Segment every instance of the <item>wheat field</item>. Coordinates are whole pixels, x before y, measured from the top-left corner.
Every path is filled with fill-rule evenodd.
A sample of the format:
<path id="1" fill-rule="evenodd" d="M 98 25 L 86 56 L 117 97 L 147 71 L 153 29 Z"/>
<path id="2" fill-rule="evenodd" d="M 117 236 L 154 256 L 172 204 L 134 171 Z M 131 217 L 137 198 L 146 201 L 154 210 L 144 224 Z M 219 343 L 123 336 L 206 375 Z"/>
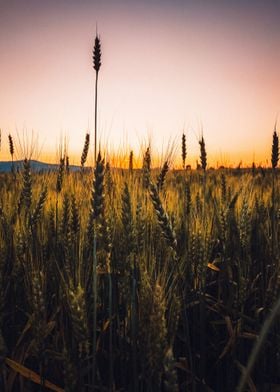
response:
<path id="1" fill-rule="evenodd" d="M 170 169 L 168 161 L 159 169 L 152 169 L 150 148 L 144 153 L 142 169 L 133 168 L 133 152 L 128 170 L 114 168 L 98 154 L 95 169 L 85 169 L 89 139 L 86 138 L 79 171 L 73 172 L 63 156 L 57 171 L 40 172 L 31 171 L 29 159 L 25 159 L 19 169 L 1 174 L 0 203 L 0 292 L 1 316 L 0 321 L 1 391 L 161 391 L 232 391 L 236 390 L 267 391 L 280 384 L 280 350 L 279 319 L 276 311 L 279 307 L 280 282 L 279 267 L 280 211 L 278 173 L 278 137 L 275 131 L 272 153 L 272 169 L 231 169 L 207 170 L 205 142 L 201 143 L 201 168 L 196 170 Z M 182 137 L 182 160 L 185 167 L 185 141 Z M 252 357 L 253 350 L 261 339 L 262 344 Z M 253 358 L 252 367 L 248 369 L 248 361 Z M 267 321 L 272 318 L 268 330 Z M 243 374 L 244 384 L 240 385 Z"/>
<path id="2" fill-rule="evenodd" d="M 206 141 L 203 134 L 199 140 L 200 154 L 198 167 L 193 171 L 188 164 L 186 134 L 181 135 L 181 168 L 172 167 L 172 159 L 167 159 L 160 168 L 153 167 L 152 147 L 147 145 L 140 159 L 143 164 L 138 168 L 133 150 L 127 153 L 128 169 L 123 169 L 113 164 L 104 150 L 98 151 L 98 93 L 98 75 L 101 65 L 101 43 L 97 34 L 93 51 L 93 66 L 95 73 L 94 167 L 88 167 L 87 160 L 91 141 L 90 134 L 86 134 L 79 167 L 74 169 L 67 154 L 62 153 L 58 165 L 47 170 L 34 170 L 29 155 L 20 164 L 14 161 L 15 151 L 13 137 L 9 133 L 7 143 L 11 157 L 11 170 L 0 175 L 0 391 L 11 392 L 56 391 L 60 392 L 119 391 L 151 392 L 156 391 L 218 391 L 280 391 L 280 255 L 279 140 L 275 124 L 272 140 L 271 166 L 233 169 L 222 167 L 216 170 L 208 168 Z"/>

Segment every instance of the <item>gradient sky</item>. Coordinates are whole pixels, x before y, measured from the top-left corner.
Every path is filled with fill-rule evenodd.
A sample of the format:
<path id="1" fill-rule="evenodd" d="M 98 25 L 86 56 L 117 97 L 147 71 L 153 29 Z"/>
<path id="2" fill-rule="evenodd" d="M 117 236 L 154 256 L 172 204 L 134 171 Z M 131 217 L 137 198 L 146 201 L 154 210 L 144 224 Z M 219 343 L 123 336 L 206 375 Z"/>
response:
<path id="1" fill-rule="evenodd" d="M 198 140 L 203 128 L 210 164 L 238 163 L 241 159 L 245 163 L 270 161 L 270 148 L 274 123 L 280 108 L 280 1 L 164 0 L 80 1 L 66 0 L 46 1 L 0 0 L 0 125 L 3 140 L 8 133 L 22 139 L 23 129 L 28 138 L 33 131 L 39 138 L 38 146 L 45 152 L 38 157 L 43 160 L 49 154 L 56 151 L 61 135 L 67 135 L 70 156 L 75 154 L 78 163 L 86 130 L 93 132 L 93 99 L 94 73 L 92 67 L 92 48 L 97 22 L 102 44 L 102 64 L 99 82 L 99 132 L 103 145 L 115 150 L 132 148 L 138 151 L 142 144 L 150 138 L 156 152 L 160 153 L 176 138 L 180 156 L 180 139 L 183 129 L 187 133 L 188 151 L 189 157 L 197 157 L 199 153 Z"/>

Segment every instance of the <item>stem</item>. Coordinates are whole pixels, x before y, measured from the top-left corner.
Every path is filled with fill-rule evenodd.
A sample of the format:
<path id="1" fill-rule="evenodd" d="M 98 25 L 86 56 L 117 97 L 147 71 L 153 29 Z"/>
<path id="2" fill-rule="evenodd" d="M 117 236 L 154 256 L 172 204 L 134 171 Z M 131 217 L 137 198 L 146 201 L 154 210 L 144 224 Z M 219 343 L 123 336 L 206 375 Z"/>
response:
<path id="1" fill-rule="evenodd" d="M 92 388 L 94 392 L 95 384 L 96 362 L 96 346 L 97 330 L 96 332 L 97 324 L 97 267 L 97 254 L 96 256 L 97 248 L 96 225 L 95 223 L 94 226 L 93 250 L 93 370 Z M 95 109 L 94 107 L 95 112 L 94 137 L 94 156 L 95 166 L 96 168 L 97 154 L 97 102 L 98 80 L 98 71 L 96 71 L 95 86 Z"/>
<path id="2" fill-rule="evenodd" d="M 56 193 L 56 205 L 55 222 L 55 247 L 57 251 L 58 235 L 58 193 Z"/>
<path id="3" fill-rule="evenodd" d="M 134 267 L 132 279 L 132 286 L 131 307 L 131 316 L 132 342 L 132 346 L 133 378 L 133 385 L 134 389 L 132 389 L 136 392 L 138 391 L 138 387 L 137 366 L 137 344 L 136 323 L 136 286 L 137 286 L 135 274 L 135 258 L 134 260 Z"/>
<path id="4" fill-rule="evenodd" d="M 275 228 L 276 230 L 275 223 L 275 170 L 273 167 L 272 172 L 272 223 L 271 221 L 272 227 L 272 250 L 273 264 L 275 261 L 275 254 L 276 256 L 275 247 Z"/>
<path id="5" fill-rule="evenodd" d="M 113 332 L 113 328 L 112 324 L 113 320 L 112 315 L 113 311 L 112 306 L 112 281 L 111 270 L 109 270 L 108 273 L 109 293 L 109 323 L 110 321 L 109 328 L 109 374 L 110 372 L 109 381 L 109 390 L 112 391 L 114 390 L 113 385 L 114 385 L 113 380 Z"/>
<path id="6" fill-rule="evenodd" d="M 97 316 L 96 312 L 97 308 L 97 261 L 96 248 L 97 244 L 96 231 L 96 226 L 94 223 L 94 229 L 93 250 L 93 367 L 92 390 L 94 391 L 96 364 L 96 341 L 97 333 L 96 329 L 97 325 Z"/>
<path id="7" fill-rule="evenodd" d="M 95 87 L 95 118 L 94 135 L 94 159 L 96 163 L 97 155 L 97 100 L 98 82 L 98 72 L 96 72 Z"/>
<path id="8" fill-rule="evenodd" d="M 205 377 L 206 363 L 206 314 L 205 293 L 204 288 L 203 286 L 199 295 L 199 311 L 200 333 L 200 359 L 199 368 L 200 378 L 202 381 Z"/>

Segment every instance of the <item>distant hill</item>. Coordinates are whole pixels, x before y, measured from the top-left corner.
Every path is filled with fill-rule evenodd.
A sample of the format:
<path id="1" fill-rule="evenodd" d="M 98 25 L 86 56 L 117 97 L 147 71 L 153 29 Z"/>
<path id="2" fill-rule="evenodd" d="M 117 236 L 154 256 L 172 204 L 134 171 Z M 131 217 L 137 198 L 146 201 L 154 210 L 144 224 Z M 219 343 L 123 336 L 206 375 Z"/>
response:
<path id="1" fill-rule="evenodd" d="M 58 164 L 54 164 L 46 163 L 35 160 L 31 160 L 30 162 L 32 171 L 40 172 L 53 171 L 57 171 L 59 166 Z M 22 168 L 23 164 L 23 160 L 18 160 L 13 162 L 11 161 L 0 161 L 0 172 L 10 172 L 12 169 L 12 165 L 14 166 L 14 170 L 19 170 Z M 76 171 L 80 170 L 80 166 L 74 165 L 70 165 L 69 168 L 70 171 Z"/>

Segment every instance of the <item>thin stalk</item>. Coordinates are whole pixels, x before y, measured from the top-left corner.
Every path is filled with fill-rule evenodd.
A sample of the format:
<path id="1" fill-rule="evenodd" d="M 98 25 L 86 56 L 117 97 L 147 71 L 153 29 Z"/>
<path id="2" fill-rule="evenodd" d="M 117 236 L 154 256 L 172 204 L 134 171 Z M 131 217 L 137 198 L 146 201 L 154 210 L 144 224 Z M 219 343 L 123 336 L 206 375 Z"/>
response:
<path id="1" fill-rule="evenodd" d="M 96 252 L 97 248 L 96 228 L 96 224 L 94 224 L 94 228 L 93 249 L 93 366 L 92 370 L 93 374 L 92 381 L 92 390 L 94 391 L 95 387 L 95 383 L 96 363 L 96 352 L 97 330 L 97 256 Z"/>
<path id="2" fill-rule="evenodd" d="M 204 278 L 202 284 L 201 284 L 199 296 L 199 310 L 200 332 L 200 363 L 199 368 L 200 378 L 204 379 L 205 375 L 206 365 L 206 306 L 205 293 L 205 289 Z M 200 156 L 201 164 L 203 171 L 203 209 L 202 214 L 203 224 L 206 228 L 206 178 L 207 156 L 204 139 L 202 135 L 200 142 L 199 141 L 200 147 L 200 151 L 201 155 Z"/>
<path id="3" fill-rule="evenodd" d="M 94 159 L 96 163 L 97 155 L 97 112 L 98 106 L 97 102 L 98 88 L 98 71 L 96 71 L 95 88 L 95 122 L 94 139 Z"/>
<path id="4" fill-rule="evenodd" d="M 94 391 L 95 384 L 96 362 L 96 346 L 97 330 L 96 332 L 97 324 L 97 263 L 97 253 L 96 255 L 97 247 L 97 238 L 96 231 L 97 227 L 96 222 L 97 215 L 96 214 L 94 225 L 93 251 L 93 313 L 93 373 L 93 382 L 92 387 Z M 94 145 L 94 150 L 95 168 L 97 171 L 97 108 L 97 102 L 98 80 L 98 74 L 101 64 L 101 51 L 100 38 L 96 34 L 94 47 L 93 52 L 93 67 L 96 71 L 95 84 L 95 111 L 94 116 L 95 120 Z"/>
<path id="5" fill-rule="evenodd" d="M 272 170 L 272 254 L 274 260 L 275 252 L 275 171 L 273 167 Z"/>
<path id="6" fill-rule="evenodd" d="M 279 137 L 276 130 L 276 122 L 275 124 L 273 135 L 272 150 L 271 158 L 272 170 L 272 252 L 273 258 L 275 258 L 276 250 L 276 240 L 275 235 L 276 230 L 275 213 L 275 181 L 276 171 L 275 173 L 278 164 L 279 158 Z"/>
<path id="7" fill-rule="evenodd" d="M 136 314 L 137 316 L 136 307 L 136 288 L 137 284 L 135 274 L 135 259 L 134 262 L 134 269 L 132 277 L 132 286 L 131 307 L 131 315 L 132 321 L 131 319 L 132 339 L 132 350 L 133 372 L 133 385 L 134 389 L 132 389 L 136 392 L 138 391 L 138 387 L 137 366 L 137 344 L 136 323 Z"/>
<path id="8" fill-rule="evenodd" d="M 55 218 L 55 245 L 57 251 L 58 235 L 58 193 L 56 193 L 56 201 Z"/>
<path id="9" fill-rule="evenodd" d="M 93 67 L 96 72 L 95 83 L 95 121 L 94 150 L 94 157 L 96 163 L 97 155 L 97 101 L 98 81 L 98 76 L 99 70 L 101 66 L 101 46 L 100 39 L 98 35 L 96 35 L 95 40 L 95 42 L 93 52 Z"/>
<path id="10" fill-rule="evenodd" d="M 205 294 L 205 290 L 203 286 L 199 295 L 199 309 L 200 331 L 200 356 L 199 371 L 201 380 L 205 379 L 206 359 L 206 311 Z"/>
<path id="11" fill-rule="evenodd" d="M 112 305 L 112 281 L 111 270 L 109 270 L 108 275 L 108 279 L 109 289 L 108 287 L 109 295 L 109 345 L 109 385 L 110 391 L 114 391 L 114 387 L 113 362 L 113 335 L 112 316 L 113 312 Z"/>

